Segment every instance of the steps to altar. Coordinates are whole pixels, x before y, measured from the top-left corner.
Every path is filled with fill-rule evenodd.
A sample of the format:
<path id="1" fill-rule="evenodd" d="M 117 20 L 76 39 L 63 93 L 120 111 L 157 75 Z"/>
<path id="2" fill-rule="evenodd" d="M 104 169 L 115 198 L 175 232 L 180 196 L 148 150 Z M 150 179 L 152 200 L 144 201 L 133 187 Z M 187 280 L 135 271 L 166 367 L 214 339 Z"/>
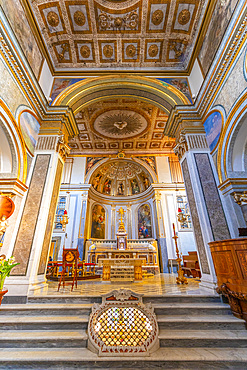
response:
<path id="1" fill-rule="evenodd" d="M 112 368 L 117 369 L 131 368 L 190 369 L 242 369 L 247 368 L 247 332 L 244 321 L 236 318 L 231 314 L 229 306 L 220 302 L 220 298 L 213 295 L 188 295 L 144 296 L 143 303 L 152 302 L 159 326 L 160 349 L 153 353 L 148 357 L 99 357 L 87 349 L 87 326 L 93 302 L 101 302 L 101 297 L 85 297 L 81 296 L 56 294 L 52 296 L 34 296 L 29 298 L 27 304 L 19 305 L 2 305 L 0 309 L 0 346 L 1 350 L 0 363 L 0 369 L 52 369 L 56 370 L 85 368 L 100 369 Z"/>

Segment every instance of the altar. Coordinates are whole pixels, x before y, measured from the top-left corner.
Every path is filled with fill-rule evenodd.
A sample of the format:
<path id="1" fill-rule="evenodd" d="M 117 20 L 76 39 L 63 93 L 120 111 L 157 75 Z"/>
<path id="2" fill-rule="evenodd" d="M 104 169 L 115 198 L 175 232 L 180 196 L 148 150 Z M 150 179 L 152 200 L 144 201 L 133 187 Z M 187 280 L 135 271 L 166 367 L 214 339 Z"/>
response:
<path id="1" fill-rule="evenodd" d="M 157 241 L 151 238 L 141 239 L 128 239 L 123 222 L 123 214 L 120 213 L 119 229 L 116 235 L 116 240 L 96 239 L 90 239 L 86 241 L 85 256 L 85 261 L 95 264 L 95 270 L 97 273 L 102 275 L 102 280 L 109 280 L 109 275 L 111 280 L 117 279 L 121 280 L 121 275 L 123 278 L 123 273 L 124 269 L 119 268 L 118 266 L 125 266 L 126 277 L 122 279 L 123 280 L 141 280 L 143 276 L 159 274 L 160 271 L 159 266 L 158 250 Z M 134 272 L 135 270 L 135 266 L 142 270 L 138 277 Z M 117 273 L 113 275 L 112 270 Z"/>

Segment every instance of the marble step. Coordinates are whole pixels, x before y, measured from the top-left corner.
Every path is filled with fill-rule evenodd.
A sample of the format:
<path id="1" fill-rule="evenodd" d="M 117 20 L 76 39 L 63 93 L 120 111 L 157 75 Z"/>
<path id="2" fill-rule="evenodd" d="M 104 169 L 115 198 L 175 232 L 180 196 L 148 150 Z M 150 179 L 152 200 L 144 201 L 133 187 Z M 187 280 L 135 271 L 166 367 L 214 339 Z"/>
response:
<path id="1" fill-rule="evenodd" d="M 0 370 L 15 370 L 24 369 L 54 370 L 97 369 L 138 369 L 185 369 L 189 370 L 194 369 L 207 370 L 232 369 L 239 369 L 243 370 L 247 368 L 247 350 L 242 348 L 189 348 L 185 347 L 173 348 L 164 347 L 146 357 L 142 356 L 123 357 L 118 355 L 114 357 L 99 357 L 85 348 L 79 350 L 74 348 L 26 349 L 5 349 L 1 350 L 0 363 Z"/>
<path id="2" fill-rule="evenodd" d="M 0 315 L 9 315 L 7 316 L 14 315 L 40 315 L 38 316 L 45 315 L 90 315 L 92 306 L 92 304 L 88 303 L 86 304 L 8 304 L 0 306 Z"/>
<path id="3" fill-rule="evenodd" d="M 28 297 L 28 303 L 45 304 L 45 303 L 50 304 L 48 303 L 59 304 L 86 304 L 101 303 L 103 299 L 99 296 L 87 296 L 73 295 L 73 293 L 70 294 L 72 295 L 64 295 L 58 296 L 60 295 L 39 296 L 34 296 Z"/>
<path id="4" fill-rule="evenodd" d="M 173 294 L 175 295 L 155 296 L 150 295 L 146 295 L 142 298 L 144 303 L 152 302 L 150 303 L 155 304 L 166 303 L 164 304 L 173 303 L 193 303 L 191 304 L 200 303 L 208 303 L 210 302 L 221 303 L 221 300 L 219 295 L 218 294 L 212 295 L 192 295 L 188 294 L 184 295 L 177 295 Z"/>
<path id="5" fill-rule="evenodd" d="M 223 330 L 245 330 L 245 321 L 237 318 L 232 315 L 231 316 L 223 315 L 198 315 L 194 316 L 186 315 L 158 315 L 157 318 L 159 329 L 182 330 L 214 330 L 218 329 Z"/>
<path id="6" fill-rule="evenodd" d="M 71 348 L 86 348 L 88 336 L 85 330 L 81 330 L 76 330 L 12 330 L 0 330 L 0 348 L 62 348 L 70 347 Z"/>
<path id="7" fill-rule="evenodd" d="M 202 347 L 213 348 L 247 348 L 247 330 L 183 330 L 167 330 L 161 329 L 159 333 L 160 347 L 185 347 L 192 348 L 197 347 L 204 348 Z"/>
<path id="8" fill-rule="evenodd" d="M 227 315 L 232 315 L 231 310 L 229 305 L 223 303 L 215 302 L 204 303 L 169 303 L 157 304 L 153 304 L 154 310 L 156 315 L 183 315 L 187 313 L 190 315 Z"/>
<path id="9" fill-rule="evenodd" d="M 88 325 L 89 315 L 71 316 L 57 316 L 59 315 L 53 316 L 26 316 L 22 315 L 18 316 L 6 316 L 2 315 L 0 318 L 0 326 L 1 330 L 65 330 L 86 329 Z"/>
<path id="10" fill-rule="evenodd" d="M 71 295 L 61 295 L 55 294 L 57 295 L 41 296 L 32 296 L 28 297 L 28 303 L 32 303 L 41 304 L 45 303 L 60 304 L 78 304 L 99 303 L 103 302 L 101 296 L 83 296 L 77 295 L 72 293 Z M 150 302 L 155 304 L 166 303 L 196 303 L 221 302 L 219 295 L 191 295 L 188 294 L 184 295 L 171 295 L 159 296 L 145 295 L 143 298 L 143 302 L 146 303 Z"/>

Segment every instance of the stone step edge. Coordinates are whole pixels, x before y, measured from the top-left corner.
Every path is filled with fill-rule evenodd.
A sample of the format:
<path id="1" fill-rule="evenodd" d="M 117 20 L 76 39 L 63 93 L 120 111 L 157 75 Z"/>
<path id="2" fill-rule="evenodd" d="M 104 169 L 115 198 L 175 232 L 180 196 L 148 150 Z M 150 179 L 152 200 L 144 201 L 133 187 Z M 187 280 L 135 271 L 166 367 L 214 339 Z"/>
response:
<path id="1" fill-rule="evenodd" d="M 49 309 L 60 310 L 65 309 L 63 310 L 78 309 L 92 309 L 93 303 L 69 304 L 44 304 L 46 303 L 34 304 L 31 303 L 27 304 L 21 304 L 17 305 L 11 304 L 0 305 L 0 312 L 2 311 L 21 310 L 19 311 L 30 310 L 42 310 Z M 192 308 L 200 309 L 198 308 L 205 309 L 230 309 L 230 306 L 226 304 L 221 304 L 220 302 L 204 303 L 194 302 L 196 303 L 182 303 L 176 302 L 174 303 L 160 303 L 158 304 L 152 303 L 153 309 L 160 309 L 179 308 L 184 309 L 182 308 L 194 309 Z"/>
<path id="2" fill-rule="evenodd" d="M 12 323 L 16 324 L 21 323 L 45 323 L 47 324 L 56 322 L 59 323 L 65 323 L 74 322 L 78 323 L 80 322 L 84 323 L 89 321 L 89 316 L 60 316 L 56 315 L 46 316 L 22 316 L 24 315 L 16 316 L 13 315 L 1 317 L 0 314 L 0 325 Z M 238 323 L 245 323 L 245 321 L 237 318 L 232 315 L 213 315 L 215 316 L 207 315 L 202 315 L 204 316 L 198 315 L 194 316 L 184 315 L 157 315 L 157 322 L 165 323 L 169 322 L 173 323 L 174 322 L 179 323 L 183 322 L 190 323 L 200 322 L 213 323 L 223 322 Z"/>
<path id="3" fill-rule="evenodd" d="M 72 362 L 78 361 L 79 362 L 95 362 L 113 361 L 117 362 L 122 361 L 142 361 L 189 362 L 204 361 L 217 363 L 218 362 L 228 362 L 232 363 L 237 362 L 242 362 L 247 363 L 247 353 L 246 349 L 238 348 L 203 348 L 195 347 L 191 348 L 183 347 L 179 347 L 179 357 L 177 348 L 165 347 L 160 348 L 149 356 L 142 356 L 134 355 L 127 357 L 118 355 L 109 357 L 105 356 L 99 357 L 94 353 L 85 348 L 81 348 L 79 352 L 78 349 L 68 347 L 70 348 L 53 349 L 35 348 L 36 349 L 25 348 L 25 350 L 21 349 L 13 349 L 1 350 L 0 363 L 9 361 L 9 365 L 16 362 L 35 362 L 50 363 L 59 361 Z"/>

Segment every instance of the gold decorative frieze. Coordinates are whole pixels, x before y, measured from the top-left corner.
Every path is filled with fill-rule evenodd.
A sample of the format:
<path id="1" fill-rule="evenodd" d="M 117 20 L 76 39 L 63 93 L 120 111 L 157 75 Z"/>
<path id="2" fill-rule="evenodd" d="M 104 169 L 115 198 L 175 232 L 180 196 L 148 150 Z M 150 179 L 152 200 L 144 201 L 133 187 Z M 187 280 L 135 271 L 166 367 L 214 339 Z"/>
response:
<path id="1" fill-rule="evenodd" d="M 66 1 L 65 3 L 68 15 L 68 17 L 70 24 L 71 30 L 73 34 L 87 34 L 92 32 L 92 30 L 90 16 L 88 5 L 88 1 Z"/>
<path id="2" fill-rule="evenodd" d="M 69 41 L 60 41 L 52 44 L 53 48 L 54 51 L 57 58 L 57 61 L 60 63 L 71 63 L 72 61 L 71 51 Z"/>
<path id="3" fill-rule="evenodd" d="M 198 7 L 198 1 L 196 0 L 177 0 L 172 27 L 173 32 L 190 34 Z"/>
<path id="4" fill-rule="evenodd" d="M 123 40 L 122 43 L 122 60 L 125 62 L 130 61 L 135 62 L 139 62 L 140 54 L 140 40 L 138 39 L 134 40 Z"/>
<path id="5" fill-rule="evenodd" d="M 163 40 L 159 39 L 154 40 L 152 39 L 148 39 L 146 40 L 145 41 L 145 62 L 154 62 L 161 61 L 162 56 L 163 44 Z"/>
<path id="6" fill-rule="evenodd" d="M 184 55 L 188 42 L 185 40 L 170 39 L 168 42 L 167 55 L 167 61 L 183 61 L 184 57 Z"/>
<path id="7" fill-rule="evenodd" d="M 49 36 L 59 35 L 64 34 L 66 33 L 66 29 L 65 26 L 61 9 L 58 1 L 47 3 L 39 6 L 39 10 L 41 14 L 44 23 L 46 27 L 46 30 Z"/>
<path id="8" fill-rule="evenodd" d="M 95 56 L 94 45 L 93 40 L 76 40 L 75 43 L 75 45 L 77 60 L 78 63 L 94 63 L 95 61 Z"/>
<path id="9" fill-rule="evenodd" d="M 119 10 L 117 9 L 110 9 L 102 6 L 95 1 L 95 10 L 96 24 L 98 33 L 130 33 L 128 32 L 135 33 L 141 31 L 141 2 L 139 2 L 133 6 L 128 8 Z"/>
<path id="10" fill-rule="evenodd" d="M 117 60 L 117 41 L 115 40 L 100 40 L 98 41 L 99 45 L 99 49 L 100 61 L 102 63 L 116 62 Z"/>
<path id="11" fill-rule="evenodd" d="M 147 21 L 146 32 L 151 33 L 157 33 L 165 32 L 166 30 L 167 21 L 169 12 L 170 4 L 170 0 L 150 0 L 148 8 Z"/>

